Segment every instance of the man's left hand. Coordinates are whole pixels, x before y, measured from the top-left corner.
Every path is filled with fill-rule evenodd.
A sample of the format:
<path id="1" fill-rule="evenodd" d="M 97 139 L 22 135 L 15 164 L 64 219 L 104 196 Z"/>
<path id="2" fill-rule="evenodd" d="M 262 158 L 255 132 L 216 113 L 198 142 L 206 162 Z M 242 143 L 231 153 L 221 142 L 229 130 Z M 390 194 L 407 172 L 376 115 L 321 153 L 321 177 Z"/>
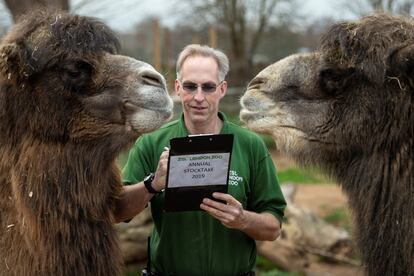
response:
<path id="1" fill-rule="evenodd" d="M 202 203 L 200 204 L 200 208 L 208 213 L 212 216 L 217 219 L 225 226 L 229 228 L 234 228 L 242 230 L 245 226 L 246 220 L 245 212 L 241 203 L 232 196 L 228 194 L 216 192 L 213 193 L 213 197 L 219 200 L 226 202 L 224 203 L 206 198 L 204 198 Z"/>

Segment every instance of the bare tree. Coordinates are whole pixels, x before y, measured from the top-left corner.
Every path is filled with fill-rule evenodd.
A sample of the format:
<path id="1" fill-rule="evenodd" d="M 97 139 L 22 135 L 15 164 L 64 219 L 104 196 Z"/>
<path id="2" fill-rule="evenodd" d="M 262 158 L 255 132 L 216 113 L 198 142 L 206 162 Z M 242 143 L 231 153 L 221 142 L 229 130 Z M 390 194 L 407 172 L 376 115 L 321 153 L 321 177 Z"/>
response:
<path id="1" fill-rule="evenodd" d="M 343 0 L 342 4 L 347 10 L 354 14 L 358 16 L 362 16 L 371 13 L 375 11 L 381 11 L 393 13 L 398 14 L 403 14 L 408 15 L 412 14 L 413 9 L 414 5 L 414 0 L 371 0 L 353 1 Z"/>
<path id="2" fill-rule="evenodd" d="M 48 7 L 68 11 L 72 13 L 96 16 L 102 18 L 100 19 L 124 18 L 127 13 L 132 13 L 136 12 L 140 5 L 136 1 L 126 0 L 120 0 L 116 1 L 110 0 L 4 0 L 0 1 L 0 24 L 4 26 L 6 21 L 4 19 L 11 13 L 13 21 L 16 21 L 19 16 L 24 13 L 34 9 Z"/>
<path id="3" fill-rule="evenodd" d="M 411 15 L 412 13 L 413 8 L 414 4 L 414 1 L 406 0 L 404 1 L 400 1 L 398 8 L 398 13 L 403 14 Z"/>
<path id="4" fill-rule="evenodd" d="M 244 81 L 248 79 L 252 76 L 253 60 L 264 33 L 272 20 L 283 11 L 283 5 L 294 1 L 288 0 L 210 0 L 208 1 L 188 1 L 190 6 L 191 14 L 197 17 L 199 22 L 201 17 L 206 19 L 200 22 L 209 25 L 218 25 L 225 29 L 228 35 L 231 51 L 230 56 L 232 63 L 232 73 L 238 76 L 241 81 L 239 84 L 244 85 Z"/>
<path id="5" fill-rule="evenodd" d="M 51 7 L 63 10 L 69 10 L 69 0 L 4 0 L 4 1 L 13 18 L 15 22 L 19 16 L 24 13 L 37 8 L 47 7 Z"/>

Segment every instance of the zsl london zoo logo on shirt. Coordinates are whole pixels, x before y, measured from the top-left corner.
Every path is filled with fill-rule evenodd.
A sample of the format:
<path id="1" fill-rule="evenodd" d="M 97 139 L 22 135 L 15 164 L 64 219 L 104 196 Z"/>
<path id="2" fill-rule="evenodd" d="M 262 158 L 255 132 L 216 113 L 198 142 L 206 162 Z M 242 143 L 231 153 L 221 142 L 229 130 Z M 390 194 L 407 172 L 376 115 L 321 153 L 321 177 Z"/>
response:
<path id="1" fill-rule="evenodd" d="M 239 176 L 237 172 L 232 170 L 230 170 L 229 183 L 229 185 L 237 186 L 243 181 L 243 177 Z"/>

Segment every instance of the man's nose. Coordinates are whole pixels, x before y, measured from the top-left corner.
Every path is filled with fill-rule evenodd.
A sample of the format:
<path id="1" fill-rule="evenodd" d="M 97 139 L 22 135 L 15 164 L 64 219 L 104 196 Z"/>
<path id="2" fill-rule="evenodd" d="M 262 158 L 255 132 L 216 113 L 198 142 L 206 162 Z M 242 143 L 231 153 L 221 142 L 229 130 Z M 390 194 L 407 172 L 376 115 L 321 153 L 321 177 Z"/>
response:
<path id="1" fill-rule="evenodd" d="M 202 88 L 203 87 L 199 86 L 198 85 L 197 90 L 194 95 L 194 99 L 197 101 L 203 101 L 205 98 L 204 91 L 203 93 Z"/>

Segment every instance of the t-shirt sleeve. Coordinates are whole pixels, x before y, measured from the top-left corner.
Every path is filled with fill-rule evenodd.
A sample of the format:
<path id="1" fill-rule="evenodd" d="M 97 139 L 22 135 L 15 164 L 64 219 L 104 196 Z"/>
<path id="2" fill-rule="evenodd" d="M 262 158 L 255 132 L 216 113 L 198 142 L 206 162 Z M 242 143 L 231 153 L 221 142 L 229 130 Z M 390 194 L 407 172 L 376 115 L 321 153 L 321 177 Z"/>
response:
<path id="1" fill-rule="evenodd" d="M 128 154 L 128 158 L 126 163 L 123 168 L 122 175 L 122 180 L 125 185 L 134 184 L 139 182 L 143 180 L 145 176 L 151 172 L 151 155 L 149 155 L 148 145 L 146 146 L 145 137 L 140 137 L 135 144 L 130 150 Z"/>
<path id="2" fill-rule="evenodd" d="M 276 172 L 276 170 L 271 157 L 265 145 L 263 144 L 262 148 L 257 151 L 258 155 L 257 163 L 254 170 L 253 181 L 251 187 L 251 196 L 248 204 L 248 208 L 258 213 L 267 212 L 272 214 L 282 223 L 284 216 L 284 211 L 286 207 L 286 202 L 280 187 Z M 259 156 L 263 153 L 262 157 Z"/>

